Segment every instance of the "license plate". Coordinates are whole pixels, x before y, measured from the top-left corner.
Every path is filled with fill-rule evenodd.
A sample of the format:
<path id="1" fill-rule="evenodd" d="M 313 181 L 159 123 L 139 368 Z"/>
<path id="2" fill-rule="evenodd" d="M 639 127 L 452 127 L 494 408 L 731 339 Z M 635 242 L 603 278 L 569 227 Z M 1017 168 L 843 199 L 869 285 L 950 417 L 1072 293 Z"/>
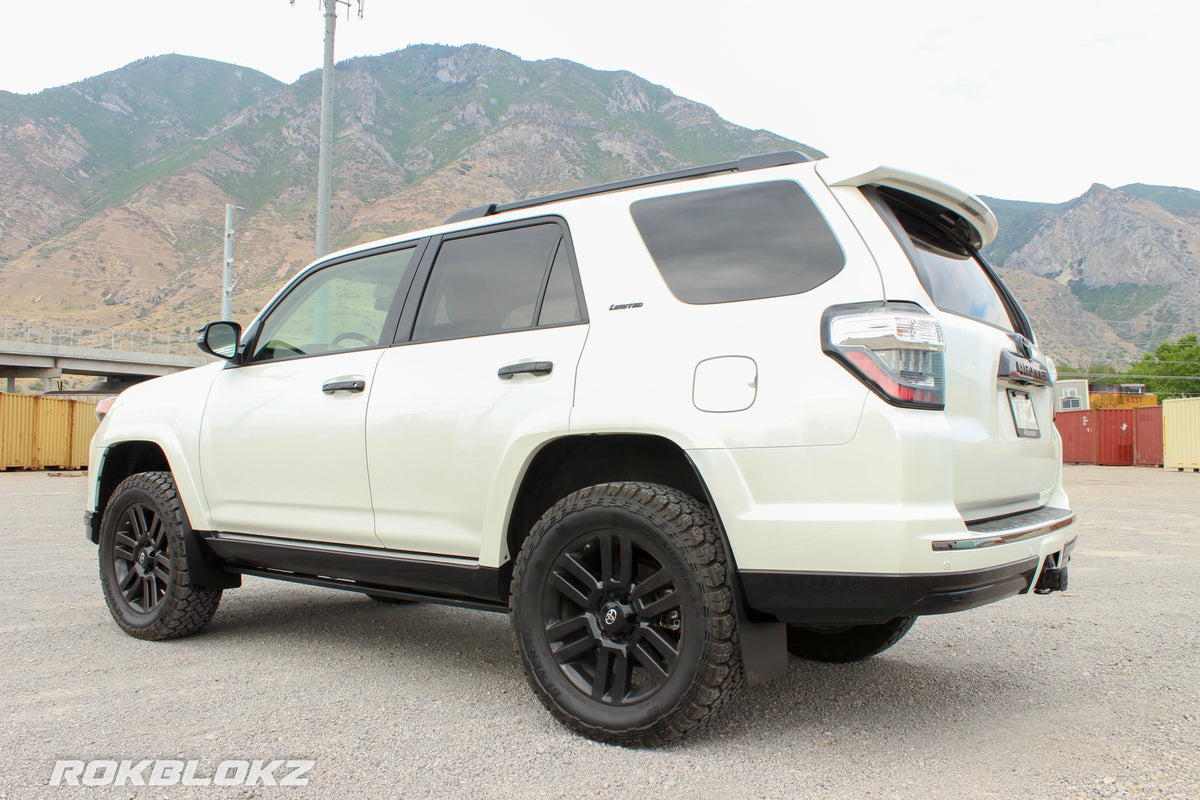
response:
<path id="1" fill-rule="evenodd" d="M 1019 437 L 1040 438 L 1040 428 L 1034 410 L 1032 401 L 1028 393 L 1016 391 L 1011 389 L 1007 391 L 1016 431 Z"/>

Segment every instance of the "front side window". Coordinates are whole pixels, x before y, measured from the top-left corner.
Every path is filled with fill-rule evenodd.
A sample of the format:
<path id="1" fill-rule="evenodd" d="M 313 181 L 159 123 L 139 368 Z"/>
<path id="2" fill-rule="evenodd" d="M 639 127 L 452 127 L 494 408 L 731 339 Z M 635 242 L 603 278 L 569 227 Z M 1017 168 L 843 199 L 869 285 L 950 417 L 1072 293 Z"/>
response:
<path id="1" fill-rule="evenodd" d="M 415 247 L 372 255 L 323 268 L 305 278 L 267 316 L 258 335 L 251 361 L 264 361 L 374 347 L 391 342 L 393 331 L 385 330 L 399 288 L 412 273 Z"/>
<path id="2" fill-rule="evenodd" d="M 631 214 L 654 261 L 672 293 L 684 303 L 707 304 L 774 297 L 806 292 L 822 284 L 842 270 L 846 259 L 838 241 L 808 194 L 793 181 L 777 181 L 664 196 L 638 201 L 631 205 Z"/>
<path id="3" fill-rule="evenodd" d="M 582 321 L 569 255 L 569 246 L 558 224 L 545 223 L 523 227 L 484 232 L 445 240 L 440 246 L 418 311 L 413 334 L 413 340 L 440 340 L 493 334 Z"/>
<path id="4" fill-rule="evenodd" d="M 981 321 L 1011 331 L 1014 326 L 1004 300 L 973 249 L 943 221 L 944 210 L 934 204 L 909 194 L 884 188 L 868 191 L 868 196 L 881 212 L 908 255 L 920 281 L 934 303 L 942 310 Z"/>

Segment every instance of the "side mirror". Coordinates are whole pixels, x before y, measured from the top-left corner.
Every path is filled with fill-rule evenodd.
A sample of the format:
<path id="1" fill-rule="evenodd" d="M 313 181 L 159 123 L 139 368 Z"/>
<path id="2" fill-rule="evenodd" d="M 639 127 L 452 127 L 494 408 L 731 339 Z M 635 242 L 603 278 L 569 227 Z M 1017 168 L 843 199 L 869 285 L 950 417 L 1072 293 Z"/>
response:
<path id="1" fill-rule="evenodd" d="M 240 325 L 235 322 L 225 321 L 219 321 L 206 324 L 199 330 L 197 345 L 203 352 L 224 360 L 236 360 L 238 356 L 238 346 L 241 335 Z"/>

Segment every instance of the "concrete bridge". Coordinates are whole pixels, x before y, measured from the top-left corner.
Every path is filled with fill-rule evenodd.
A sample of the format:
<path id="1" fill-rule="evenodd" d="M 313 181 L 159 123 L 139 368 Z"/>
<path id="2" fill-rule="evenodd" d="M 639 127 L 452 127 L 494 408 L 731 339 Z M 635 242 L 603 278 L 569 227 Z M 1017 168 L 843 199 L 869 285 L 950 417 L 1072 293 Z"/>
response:
<path id="1" fill-rule="evenodd" d="M 15 378 L 54 378 L 70 375 L 94 376 L 109 379 L 115 384 L 126 384 L 203 365 L 213 360 L 200 352 L 191 337 L 177 334 L 156 334 L 144 332 L 51 325 L 27 321 L 0 319 L 0 378 L 6 379 L 7 391 L 15 391 Z"/>

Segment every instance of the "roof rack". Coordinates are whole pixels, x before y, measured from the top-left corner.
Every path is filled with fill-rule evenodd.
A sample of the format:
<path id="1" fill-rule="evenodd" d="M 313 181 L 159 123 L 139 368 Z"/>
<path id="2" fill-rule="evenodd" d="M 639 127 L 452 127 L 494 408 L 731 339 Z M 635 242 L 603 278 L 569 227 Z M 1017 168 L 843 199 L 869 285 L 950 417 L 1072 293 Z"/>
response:
<path id="1" fill-rule="evenodd" d="M 741 172 L 812 161 L 811 157 L 795 151 L 785 151 L 751 156 L 728 162 L 679 170 L 620 181 L 501 204 L 491 203 L 456 212 L 446 219 L 444 224 L 448 224 L 486 217 L 498 213 L 537 206 L 554 202 L 661 183 L 671 182 L 726 172 Z"/>

